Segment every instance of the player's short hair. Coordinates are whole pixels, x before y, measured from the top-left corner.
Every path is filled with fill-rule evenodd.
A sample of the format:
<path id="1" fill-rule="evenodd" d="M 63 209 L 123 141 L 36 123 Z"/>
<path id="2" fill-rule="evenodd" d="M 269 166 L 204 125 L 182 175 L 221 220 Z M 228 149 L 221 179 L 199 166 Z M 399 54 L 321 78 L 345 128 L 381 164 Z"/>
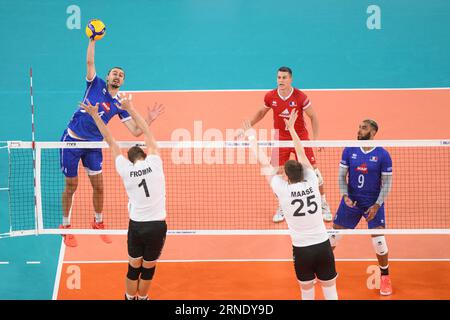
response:
<path id="1" fill-rule="evenodd" d="M 303 167 L 302 164 L 295 160 L 289 160 L 285 163 L 284 168 L 285 172 L 291 183 L 295 183 L 303 181 L 304 177 Z"/>
<path id="2" fill-rule="evenodd" d="M 114 69 L 118 69 L 122 71 L 124 74 L 124 79 L 125 77 L 125 72 L 123 68 L 118 66 L 114 66 L 116 67 L 112 67 L 108 72 L 107 74 L 109 77 L 110 72 Z"/>
<path id="3" fill-rule="evenodd" d="M 376 121 L 371 119 L 366 119 L 362 122 L 369 124 L 375 131 L 376 133 L 378 130 L 378 125 Z"/>
<path id="4" fill-rule="evenodd" d="M 279 68 L 278 71 L 279 72 L 288 72 L 292 78 L 292 71 L 289 67 L 283 66 Z"/>
<path id="5" fill-rule="evenodd" d="M 128 154 L 128 159 L 133 163 L 135 163 L 136 160 L 140 158 L 145 159 L 146 157 L 146 155 L 142 148 L 141 148 L 138 146 L 132 146 L 128 151 L 127 156 Z"/>

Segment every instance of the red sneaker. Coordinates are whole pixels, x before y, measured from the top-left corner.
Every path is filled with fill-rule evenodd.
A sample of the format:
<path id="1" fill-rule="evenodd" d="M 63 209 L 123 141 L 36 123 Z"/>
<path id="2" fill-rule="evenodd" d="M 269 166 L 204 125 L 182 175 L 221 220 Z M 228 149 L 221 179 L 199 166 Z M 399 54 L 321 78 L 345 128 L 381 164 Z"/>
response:
<path id="1" fill-rule="evenodd" d="M 104 230 L 105 228 L 103 222 L 97 223 L 94 219 L 94 222 L 92 224 L 92 228 L 95 229 L 100 230 Z M 112 243 L 112 242 L 111 238 L 107 235 L 100 235 L 101 239 L 106 243 L 108 244 Z"/>
<path id="2" fill-rule="evenodd" d="M 391 281 L 389 275 L 382 275 L 381 277 L 380 290 L 380 294 L 384 296 L 391 295 L 392 293 L 392 288 Z"/>
<path id="3" fill-rule="evenodd" d="M 62 236 L 64 240 L 64 244 L 69 247 L 77 247 L 77 241 L 74 235 L 70 234 L 62 234 Z M 65 226 L 61 225 L 58 227 L 61 229 L 70 229 L 70 225 Z"/>

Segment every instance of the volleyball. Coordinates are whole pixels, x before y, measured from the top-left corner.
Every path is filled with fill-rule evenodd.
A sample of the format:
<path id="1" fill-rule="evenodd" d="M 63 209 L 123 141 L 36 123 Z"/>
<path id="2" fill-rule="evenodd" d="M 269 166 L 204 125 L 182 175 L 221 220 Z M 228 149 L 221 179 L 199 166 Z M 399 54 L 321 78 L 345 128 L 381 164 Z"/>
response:
<path id="1" fill-rule="evenodd" d="M 86 27 L 86 34 L 90 39 L 95 40 L 99 40 L 103 38 L 106 32 L 106 28 L 104 23 L 100 20 L 96 19 L 91 19 L 93 20 L 90 20 Z"/>

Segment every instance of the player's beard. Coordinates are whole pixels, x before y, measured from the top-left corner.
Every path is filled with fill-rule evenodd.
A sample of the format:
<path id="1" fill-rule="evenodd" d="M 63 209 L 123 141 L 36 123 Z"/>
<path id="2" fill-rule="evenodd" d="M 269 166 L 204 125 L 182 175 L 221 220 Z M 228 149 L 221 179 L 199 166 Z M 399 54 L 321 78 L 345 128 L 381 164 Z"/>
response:
<path id="1" fill-rule="evenodd" d="M 113 81 L 108 81 L 108 85 L 113 89 L 119 89 L 120 87 L 121 86 L 117 83 L 121 83 L 117 80 L 111 80 Z"/>
<path id="2" fill-rule="evenodd" d="M 362 136 L 358 135 L 357 138 L 359 140 L 370 140 L 371 136 L 370 132 L 368 133 L 364 136 Z"/>
<path id="3" fill-rule="evenodd" d="M 120 87 L 120 85 L 114 83 L 113 81 L 111 82 L 108 81 L 108 87 L 114 89 L 119 89 Z"/>

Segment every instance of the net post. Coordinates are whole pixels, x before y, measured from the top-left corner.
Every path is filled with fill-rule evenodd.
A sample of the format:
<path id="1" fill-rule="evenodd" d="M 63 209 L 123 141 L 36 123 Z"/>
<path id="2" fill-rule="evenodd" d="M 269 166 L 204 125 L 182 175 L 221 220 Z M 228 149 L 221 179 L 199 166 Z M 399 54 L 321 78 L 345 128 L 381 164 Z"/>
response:
<path id="1" fill-rule="evenodd" d="M 8 154 L 8 187 L 7 185 L 8 191 L 8 207 L 9 227 L 9 234 L 13 233 L 12 232 L 12 219 L 11 200 L 11 194 L 10 190 L 11 186 L 11 155 L 10 144 L 8 141 L 8 150 L 7 148 Z"/>

